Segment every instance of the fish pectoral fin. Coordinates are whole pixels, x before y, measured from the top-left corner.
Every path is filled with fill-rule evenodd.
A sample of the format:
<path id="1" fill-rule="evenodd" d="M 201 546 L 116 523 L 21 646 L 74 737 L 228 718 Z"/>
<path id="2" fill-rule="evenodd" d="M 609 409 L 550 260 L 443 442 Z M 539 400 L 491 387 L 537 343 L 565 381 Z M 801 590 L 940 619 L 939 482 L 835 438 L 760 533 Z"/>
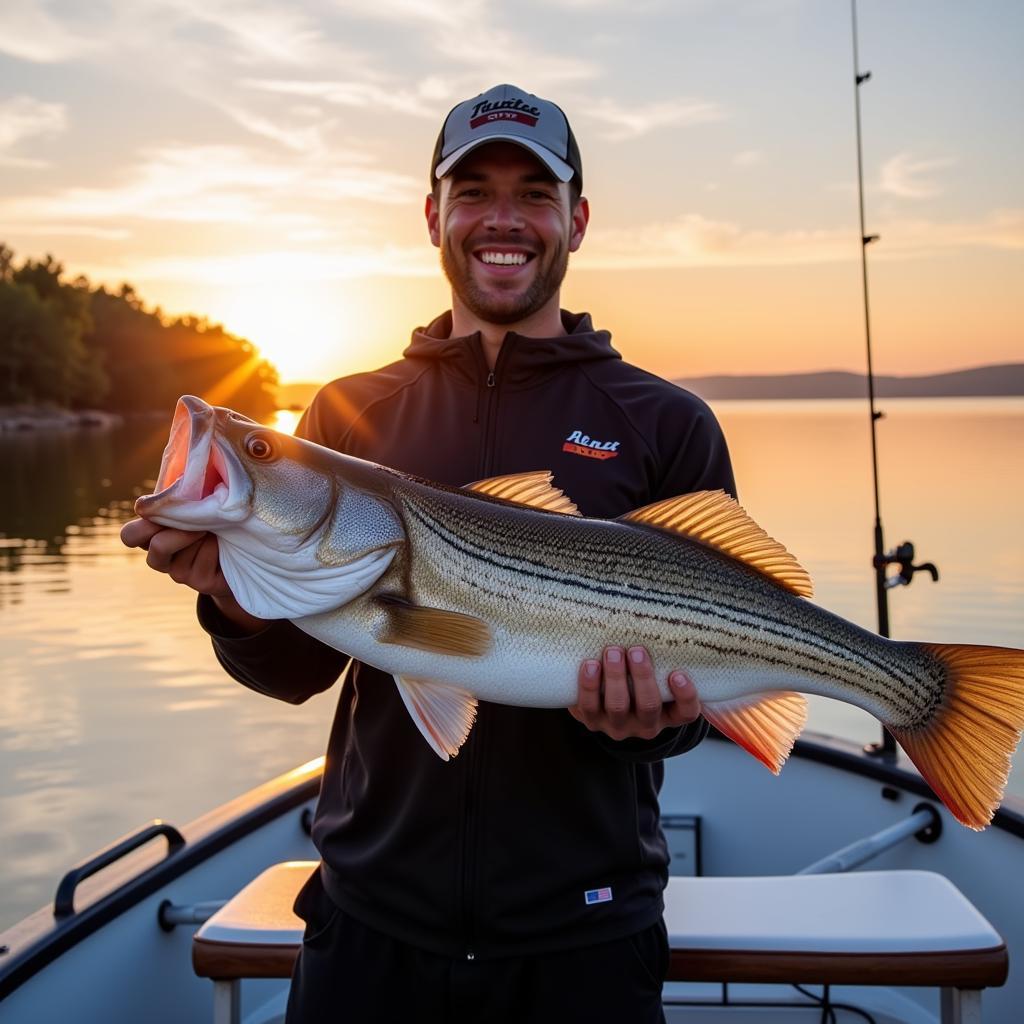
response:
<path id="1" fill-rule="evenodd" d="M 478 657 L 487 653 L 492 643 L 491 630 L 487 623 L 472 615 L 415 604 L 400 597 L 381 595 L 376 599 L 387 611 L 387 625 L 379 638 L 380 642 L 410 647 L 438 654 L 462 657 Z"/>
<path id="2" fill-rule="evenodd" d="M 537 509 L 577 516 L 581 515 L 575 503 L 552 483 L 553 475 L 551 471 L 544 470 L 505 475 L 484 479 L 465 485 L 464 489 Z"/>
<path id="3" fill-rule="evenodd" d="M 474 724 L 477 710 L 477 700 L 472 694 L 458 687 L 434 681 L 413 679 L 405 676 L 394 675 L 398 691 L 415 724 L 434 751 L 445 761 L 456 755 L 468 736 Z"/>
<path id="4" fill-rule="evenodd" d="M 736 501 L 722 490 L 697 492 L 664 500 L 635 510 L 621 517 L 622 521 L 642 524 L 698 541 L 756 569 L 776 584 L 800 596 L 811 597 L 813 589 L 809 575 L 786 548 L 767 534 Z"/>
<path id="5" fill-rule="evenodd" d="M 802 694 L 786 691 L 767 694 L 755 694 L 731 700 L 702 704 L 702 714 L 717 729 L 761 761 L 775 774 L 779 773 L 806 721 L 808 704 Z"/>

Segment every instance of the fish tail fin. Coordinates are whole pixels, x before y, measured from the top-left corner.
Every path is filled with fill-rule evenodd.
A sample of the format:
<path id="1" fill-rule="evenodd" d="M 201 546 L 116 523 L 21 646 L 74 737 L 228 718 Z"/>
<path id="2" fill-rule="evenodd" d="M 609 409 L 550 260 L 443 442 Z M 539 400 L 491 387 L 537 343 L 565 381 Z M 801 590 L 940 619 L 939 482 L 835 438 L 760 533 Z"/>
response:
<path id="1" fill-rule="evenodd" d="M 988 825 L 1000 804 L 1014 753 L 1024 728 L 1024 651 L 986 646 L 923 644 L 919 645 L 942 664 L 947 674 L 944 698 L 925 723 L 910 728 L 887 727 L 955 818 L 967 827 L 979 831 Z"/>

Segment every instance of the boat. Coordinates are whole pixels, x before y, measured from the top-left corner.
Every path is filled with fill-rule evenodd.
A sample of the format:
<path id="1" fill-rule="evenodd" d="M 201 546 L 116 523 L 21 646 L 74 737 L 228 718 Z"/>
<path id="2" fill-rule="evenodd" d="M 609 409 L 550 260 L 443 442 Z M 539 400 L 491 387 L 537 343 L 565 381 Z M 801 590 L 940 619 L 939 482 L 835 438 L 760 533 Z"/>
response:
<path id="1" fill-rule="evenodd" d="M 699 980 L 672 980 L 663 987 L 668 1022 L 873 1021 L 877 1024 L 935 1024 L 940 1021 L 1020 1022 L 1024 979 L 1016 959 L 1024 945 L 1024 889 L 1016 882 L 1024 856 L 1024 801 L 1010 797 L 983 833 L 956 824 L 903 755 L 877 757 L 846 741 L 807 733 L 777 779 L 735 745 L 713 734 L 696 749 L 667 763 L 662 799 L 663 826 L 672 852 L 671 910 L 682 922 L 708 904 L 737 931 L 733 936 L 691 935 L 691 948 L 675 949 L 672 976 L 699 975 Z M 285 976 L 299 936 L 273 950 L 278 968 L 241 965 L 230 982 L 203 977 L 201 945 L 232 899 L 275 866 L 290 865 L 297 881 L 306 877 L 317 855 L 309 835 L 324 762 L 317 758 L 180 827 L 155 820 L 68 871 L 50 904 L 0 935 L 0 1024 L 30 1021 L 172 1024 L 202 1020 L 273 1024 L 283 1020 L 288 984 Z M 809 921 L 831 946 L 823 959 L 794 954 L 794 921 Z M 957 939 L 940 920 L 945 895 L 971 934 Z M 899 945 L 915 938 L 927 940 L 917 953 Z"/>

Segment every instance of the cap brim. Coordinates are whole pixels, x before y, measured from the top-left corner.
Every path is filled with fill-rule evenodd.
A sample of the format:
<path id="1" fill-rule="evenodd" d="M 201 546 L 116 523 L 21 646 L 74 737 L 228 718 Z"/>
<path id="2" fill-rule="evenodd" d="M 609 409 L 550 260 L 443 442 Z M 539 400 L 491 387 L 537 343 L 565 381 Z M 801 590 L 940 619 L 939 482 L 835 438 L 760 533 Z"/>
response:
<path id="1" fill-rule="evenodd" d="M 507 134 L 491 134 L 475 140 L 459 148 L 438 164 L 434 171 L 435 178 L 445 177 L 468 154 L 479 147 L 498 141 L 507 141 L 526 149 L 538 157 L 559 181 L 568 182 L 573 178 L 575 171 L 571 166 L 545 147 L 531 140 L 524 139 L 520 136 Z"/>

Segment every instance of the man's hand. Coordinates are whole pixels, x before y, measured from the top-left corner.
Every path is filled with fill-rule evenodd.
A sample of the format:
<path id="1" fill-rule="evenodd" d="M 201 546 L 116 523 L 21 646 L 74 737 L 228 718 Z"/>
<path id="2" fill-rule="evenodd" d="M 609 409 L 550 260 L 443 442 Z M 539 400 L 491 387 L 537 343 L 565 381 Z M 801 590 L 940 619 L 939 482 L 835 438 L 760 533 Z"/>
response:
<path id="1" fill-rule="evenodd" d="M 663 703 L 649 654 L 644 647 L 632 647 L 627 651 L 620 647 L 613 646 L 605 649 L 601 660 L 595 659 L 584 661 L 580 668 L 578 679 L 578 703 L 569 708 L 569 712 L 592 731 L 601 731 L 616 740 L 631 738 L 653 739 L 664 729 L 689 724 L 699 717 L 701 708 L 694 684 L 683 671 L 675 671 L 669 677 L 669 686 L 674 698 L 671 702 Z"/>
<path id="2" fill-rule="evenodd" d="M 223 615 L 245 632 L 255 633 L 266 626 L 266 621 L 250 615 L 237 603 L 220 569 L 217 537 L 207 532 L 186 531 L 162 526 L 140 517 L 123 525 L 120 536 L 122 543 L 129 547 L 141 548 L 147 551 L 147 564 L 154 570 L 168 574 L 174 581 L 189 587 L 201 594 L 209 595 Z"/>

